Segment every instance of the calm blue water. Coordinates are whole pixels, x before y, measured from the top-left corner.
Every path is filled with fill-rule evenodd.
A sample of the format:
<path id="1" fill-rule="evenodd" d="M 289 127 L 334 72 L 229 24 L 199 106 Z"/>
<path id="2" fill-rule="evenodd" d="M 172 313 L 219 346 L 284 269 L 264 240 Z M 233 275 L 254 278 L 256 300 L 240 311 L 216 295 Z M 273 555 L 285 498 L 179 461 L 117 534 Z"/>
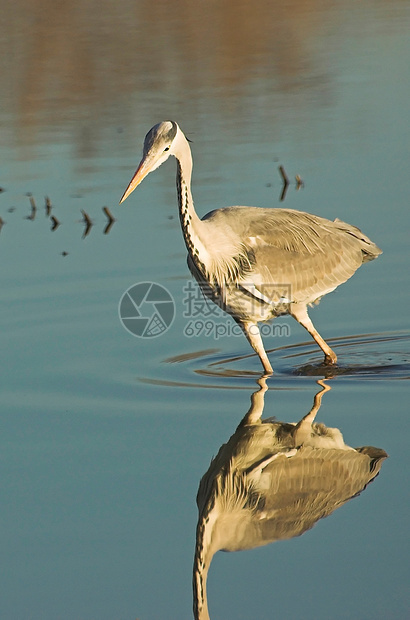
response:
<path id="1" fill-rule="evenodd" d="M 36 7 L 22 1 L 0 36 L 4 83 L 10 85 L 0 102 L 1 146 L 0 208 L 1 304 L 1 569 L 0 616 L 7 619 L 174 620 L 193 617 L 191 579 L 197 515 L 195 499 L 199 481 L 219 447 L 228 440 L 248 408 L 261 368 L 244 338 L 228 333 L 232 323 L 223 316 L 216 320 L 227 333 L 215 339 L 215 331 L 186 337 L 186 287 L 190 281 L 176 207 L 175 163 L 169 162 L 148 178 L 120 208 L 117 203 L 139 161 L 144 135 L 156 121 L 174 117 L 191 140 L 194 160 L 193 194 L 199 215 L 219 206 L 234 204 L 295 208 L 359 225 L 385 252 L 310 312 L 313 322 L 339 355 L 339 368 L 316 419 L 341 430 L 349 446 L 375 445 L 390 454 L 378 477 L 364 492 L 301 537 L 244 552 L 215 555 L 209 574 L 208 600 L 212 619 L 276 618 L 347 619 L 408 618 L 409 497 L 407 479 L 409 342 L 408 219 L 409 110 L 410 12 L 406 3 L 348 2 L 338 8 L 319 3 L 267 3 L 249 7 L 244 2 L 186 8 L 185 3 L 104 3 L 97 15 L 93 4 L 85 0 L 58 9 L 45 0 Z M 281 317 L 285 335 L 264 339 L 276 374 L 268 381 L 264 415 L 295 422 L 308 412 L 322 376 L 320 352 L 297 322 Z M 154 339 L 135 338 L 122 327 L 118 314 L 119 299 L 131 285 L 147 281 L 162 284 L 175 299 L 176 317 L 169 331 Z M 293 181 L 282 204 L 278 164 L 282 164 Z M 46 195 L 61 226 L 53 231 L 44 209 Z M 117 220 L 107 234 L 103 206 L 108 206 Z M 85 238 L 82 209 L 94 224 Z M 293 180 L 299 173 L 305 186 L 297 192 Z M 28 192 L 38 208 L 32 216 Z"/>

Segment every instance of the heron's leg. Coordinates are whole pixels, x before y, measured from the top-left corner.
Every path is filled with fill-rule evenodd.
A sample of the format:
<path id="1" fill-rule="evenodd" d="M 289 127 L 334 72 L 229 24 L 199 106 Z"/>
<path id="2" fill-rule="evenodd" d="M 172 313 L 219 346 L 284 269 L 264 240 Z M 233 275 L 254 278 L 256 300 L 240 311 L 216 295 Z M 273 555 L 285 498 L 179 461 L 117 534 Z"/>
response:
<path id="1" fill-rule="evenodd" d="M 295 427 L 293 433 L 295 444 L 297 447 L 301 445 L 310 437 L 312 430 L 312 425 L 315 419 L 317 413 L 320 409 L 323 395 L 328 391 L 330 391 L 331 388 L 321 380 L 316 381 L 322 388 L 314 397 L 313 405 L 309 413 L 304 416 Z"/>
<path id="2" fill-rule="evenodd" d="M 273 370 L 266 353 L 260 333 L 259 328 L 256 322 L 238 322 L 243 331 L 245 335 L 252 347 L 259 356 L 266 374 L 269 375 L 273 374 Z"/>
<path id="3" fill-rule="evenodd" d="M 239 424 L 238 428 L 242 426 L 259 423 L 264 409 L 264 395 L 268 388 L 266 384 L 265 376 L 264 376 L 257 380 L 257 383 L 261 388 L 255 392 L 251 396 L 251 406 L 247 413 Z"/>
<path id="4" fill-rule="evenodd" d="M 308 314 L 306 305 L 292 304 L 290 312 L 293 317 L 307 330 L 325 354 L 325 362 L 328 364 L 335 364 L 337 361 L 337 357 L 333 350 L 329 347 L 325 341 L 316 330 Z"/>

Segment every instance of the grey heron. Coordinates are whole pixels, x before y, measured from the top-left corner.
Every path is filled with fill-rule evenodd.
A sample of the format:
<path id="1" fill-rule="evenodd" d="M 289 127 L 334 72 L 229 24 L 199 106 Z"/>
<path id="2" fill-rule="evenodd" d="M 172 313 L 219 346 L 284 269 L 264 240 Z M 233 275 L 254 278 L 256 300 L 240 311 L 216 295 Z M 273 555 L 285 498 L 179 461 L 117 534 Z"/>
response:
<path id="1" fill-rule="evenodd" d="M 263 344 L 258 323 L 289 313 L 308 331 L 325 354 L 325 363 L 336 364 L 337 356 L 317 331 L 308 315 L 307 308 L 350 278 L 362 263 L 375 259 L 382 251 L 357 228 L 338 219 L 332 221 L 307 213 L 290 209 L 235 206 L 213 210 L 200 220 L 195 210 L 191 191 L 192 157 L 188 140 L 175 121 L 163 121 L 151 128 L 145 138 L 142 159 L 121 199 L 120 204 L 131 194 L 147 174 L 155 170 L 172 155 L 177 159 L 177 189 L 180 220 L 188 255 L 188 266 L 205 295 L 230 314 L 242 329 L 250 344 L 259 356 L 266 374 L 273 372 Z"/>
<path id="2" fill-rule="evenodd" d="M 318 520 L 329 515 L 364 489 L 378 474 L 387 454 L 384 450 L 368 446 L 353 449 L 345 444 L 341 431 L 314 421 L 321 404 L 322 395 L 331 388 L 319 380 L 322 390 L 315 395 L 312 409 L 296 424 L 261 419 L 267 382 L 263 378 L 259 381 L 260 389 L 252 395 L 250 408 L 227 443 L 222 446 L 201 480 L 197 496 L 198 516 L 193 574 L 194 616 L 196 620 L 209 620 L 207 597 L 207 576 L 213 556 L 218 550 L 235 551 L 248 549 L 299 536 L 313 527 Z"/>

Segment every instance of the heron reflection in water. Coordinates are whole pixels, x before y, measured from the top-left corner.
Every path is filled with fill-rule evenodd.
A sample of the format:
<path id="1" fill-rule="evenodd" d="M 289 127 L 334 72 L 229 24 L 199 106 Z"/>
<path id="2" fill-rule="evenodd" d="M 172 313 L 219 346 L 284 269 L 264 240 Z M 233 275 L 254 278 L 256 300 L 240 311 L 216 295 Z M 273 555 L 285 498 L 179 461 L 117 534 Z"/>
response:
<path id="1" fill-rule="evenodd" d="M 303 212 L 287 209 L 272 209 L 238 206 L 213 210 L 200 220 L 195 211 L 191 190 L 192 158 L 189 142 L 175 121 L 164 121 L 154 126 L 145 137 L 142 160 L 119 202 L 125 201 L 147 174 L 156 169 L 172 155 L 177 159 L 177 188 L 180 220 L 188 255 L 189 269 L 198 282 L 204 294 L 231 315 L 241 328 L 253 348 L 259 356 L 266 374 L 273 372 L 261 338 L 258 323 L 289 313 L 309 332 L 324 353 L 326 363 L 335 364 L 338 357 L 316 330 L 308 314 L 307 308 L 348 280 L 361 265 L 376 258 L 382 252 L 370 239 L 357 228 L 338 219 L 332 221 Z"/>
<path id="2" fill-rule="evenodd" d="M 233 551 L 243 550 L 298 536 L 313 527 L 318 520 L 329 515 L 364 489 L 379 473 L 383 460 L 388 456 L 384 450 L 368 446 L 353 449 L 345 444 L 340 430 L 314 422 L 324 393 L 331 388 L 320 380 L 321 390 L 315 396 L 312 408 L 297 424 L 278 422 L 271 419 L 261 420 L 264 406 L 265 379 L 259 381 L 260 389 L 251 396 L 251 407 L 228 442 L 222 446 L 200 482 L 197 498 L 198 518 L 193 575 L 194 615 L 196 620 L 209 620 L 206 584 L 209 567 L 213 556 L 218 550 Z"/>

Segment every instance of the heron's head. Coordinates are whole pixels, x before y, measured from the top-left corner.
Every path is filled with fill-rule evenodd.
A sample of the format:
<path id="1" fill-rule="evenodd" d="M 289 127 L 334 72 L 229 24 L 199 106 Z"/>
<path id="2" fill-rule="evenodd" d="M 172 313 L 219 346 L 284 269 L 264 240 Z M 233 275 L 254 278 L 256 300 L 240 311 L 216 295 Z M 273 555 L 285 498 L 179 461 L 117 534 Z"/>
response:
<path id="1" fill-rule="evenodd" d="M 174 142 L 178 132 L 178 125 L 173 121 L 163 121 L 150 129 L 145 138 L 143 149 L 143 156 L 139 165 L 120 201 L 120 204 L 129 196 L 140 183 L 146 175 L 156 169 L 167 160 L 170 155 L 175 155 L 173 148 Z"/>

